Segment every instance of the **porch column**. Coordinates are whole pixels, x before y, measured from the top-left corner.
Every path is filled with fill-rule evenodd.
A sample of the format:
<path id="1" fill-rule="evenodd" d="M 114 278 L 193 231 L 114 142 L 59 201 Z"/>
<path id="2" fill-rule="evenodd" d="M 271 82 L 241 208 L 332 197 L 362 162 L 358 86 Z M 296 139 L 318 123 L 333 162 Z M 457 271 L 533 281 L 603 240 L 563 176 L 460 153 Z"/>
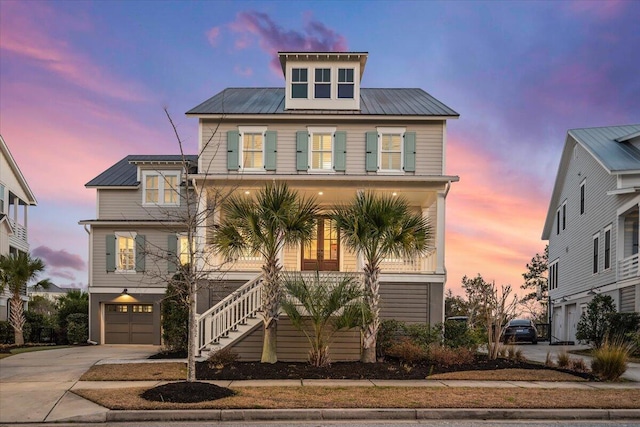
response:
<path id="1" fill-rule="evenodd" d="M 437 192 L 437 196 L 436 233 L 436 274 L 445 274 L 446 271 L 444 263 L 445 255 L 445 212 L 446 196 L 447 190 Z"/>

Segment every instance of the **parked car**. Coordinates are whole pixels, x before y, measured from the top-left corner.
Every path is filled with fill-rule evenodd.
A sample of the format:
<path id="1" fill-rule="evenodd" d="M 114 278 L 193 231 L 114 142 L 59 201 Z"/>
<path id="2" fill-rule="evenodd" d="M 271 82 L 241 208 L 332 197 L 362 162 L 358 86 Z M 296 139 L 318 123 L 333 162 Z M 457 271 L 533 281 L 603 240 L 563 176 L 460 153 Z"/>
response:
<path id="1" fill-rule="evenodd" d="M 523 341 L 531 342 L 533 344 L 537 344 L 538 339 L 537 330 L 535 324 L 530 319 L 513 319 L 507 323 L 502 333 L 502 341 L 506 344 L 510 342 Z"/>

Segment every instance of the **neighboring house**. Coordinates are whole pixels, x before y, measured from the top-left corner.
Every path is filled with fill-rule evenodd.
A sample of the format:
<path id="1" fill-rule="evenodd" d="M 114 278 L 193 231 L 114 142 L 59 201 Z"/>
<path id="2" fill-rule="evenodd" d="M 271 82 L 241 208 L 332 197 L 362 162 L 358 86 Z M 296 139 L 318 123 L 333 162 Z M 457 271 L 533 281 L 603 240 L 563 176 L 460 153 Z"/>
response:
<path id="1" fill-rule="evenodd" d="M 54 302 L 62 296 L 67 294 L 73 288 L 61 288 L 53 284 L 51 284 L 45 289 L 38 287 L 33 286 L 28 288 L 28 292 L 27 293 L 29 298 L 36 296 L 40 296 L 45 298 L 50 301 Z"/>
<path id="2" fill-rule="evenodd" d="M 640 311 L 640 281 L 638 261 L 640 188 L 640 124 L 633 125 L 578 129 L 573 129 L 568 132 L 541 239 L 549 241 L 549 291 L 553 341 L 575 341 L 577 322 L 594 294 L 606 294 L 612 296 L 620 312 Z"/>
<path id="3" fill-rule="evenodd" d="M 9 150 L 5 141 L 0 134 L 0 255 L 7 255 L 11 253 L 29 252 L 28 233 L 28 208 L 37 204 L 35 197 Z M 0 320 L 8 320 L 8 314 L 10 293 L 6 291 L 0 295 Z M 27 302 L 26 287 L 23 293 L 23 300 Z"/>
<path id="4" fill-rule="evenodd" d="M 368 54 L 359 52 L 341 53 L 283 52 L 279 55 L 285 79 L 285 88 L 228 88 L 190 110 L 187 115 L 198 119 L 199 154 L 194 188 L 206 195 L 223 188 L 251 195 L 273 180 L 285 181 L 302 196 L 315 197 L 325 213 L 336 204 L 350 201 L 360 190 L 405 197 L 414 209 L 429 219 L 433 230 L 432 250 L 427 256 L 408 259 L 386 259 L 381 266 L 381 316 L 405 321 L 436 324 L 443 321 L 443 294 L 446 277 L 444 244 L 446 198 L 452 182 L 458 181 L 458 177 L 445 175 L 446 122 L 460 115 L 421 89 L 369 89 L 360 87 Z M 91 226 L 91 340 L 111 343 L 109 330 L 114 330 L 112 311 L 130 310 L 118 294 L 126 287 L 135 304 L 151 304 L 156 311 L 163 289 L 162 285 L 138 284 L 143 278 L 132 266 L 126 274 L 110 270 L 104 254 L 111 252 L 103 243 L 115 234 L 118 246 L 121 233 L 145 234 L 148 247 L 150 236 L 167 250 L 167 238 L 151 232 L 156 227 L 144 208 L 145 167 L 157 175 L 170 171 L 165 155 L 145 164 L 131 155 L 86 185 L 98 189 L 98 220 L 81 222 Z M 199 294 L 198 305 L 201 349 L 221 344 L 231 346 L 244 360 L 259 360 L 262 347 L 262 324 L 254 301 L 259 301 L 262 258 L 251 254 L 236 260 L 223 260 L 209 246 L 211 223 L 199 231 L 200 249 L 209 255 L 209 265 L 225 266 L 224 278 L 212 275 L 213 288 Z M 285 248 L 280 258 L 285 271 L 320 271 L 335 275 L 362 272 L 363 261 L 341 245 L 339 234 L 326 217 L 319 217 L 315 239 L 309 247 Z M 303 335 L 294 330 L 287 318 L 281 318 L 278 329 L 278 360 L 307 360 L 308 345 Z M 359 359 L 360 334 L 351 331 L 340 334 L 332 348 L 332 360 Z M 129 330 L 130 342 L 139 342 L 134 336 L 134 316 L 130 314 L 127 327 L 118 323 L 118 328 Z M 155 337 L 160 335 L 159 315 L 149 321 Z M 241 319 L 242 326 L 238 328 L 232 317 Z"/>

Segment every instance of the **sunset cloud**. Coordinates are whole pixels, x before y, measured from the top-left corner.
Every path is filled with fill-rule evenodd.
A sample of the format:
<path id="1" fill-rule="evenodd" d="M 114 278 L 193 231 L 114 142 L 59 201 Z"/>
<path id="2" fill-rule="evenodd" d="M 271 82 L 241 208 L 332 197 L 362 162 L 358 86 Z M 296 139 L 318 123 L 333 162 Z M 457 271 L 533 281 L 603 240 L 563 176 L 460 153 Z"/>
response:
<path id="1" fill-rule="evenodd" d="M 81 271 L 85 269 L 85 263 L 79 255 L 69 253 L 65 249 L 59 250 L 55 250 L 45 246 L 39 246 L 32 250 L 33 256 L 40 258 L 49 266 L 59 268 L 69 268 L 75 270 Z"/>
<path id="2" fill-rule="evenodd" d="M 281 67 L 277 55 L 277 51 L 347 51 L 347 43 L 345 37 L 318 21 L 314 20 L 311 14 L 305 14 L 304 19 L 304 26 L 302 31 L 286 30 L 275 22 L 268 14 L 256 11 L 239 12 L 235 19 L 228 27 L 236 34 L 235 47 L 239 49 L 247 49 L 256 38 L 260 48 L 272 57 L 270 64 L 271 69 L 277 74 L 281 74 Z"/>

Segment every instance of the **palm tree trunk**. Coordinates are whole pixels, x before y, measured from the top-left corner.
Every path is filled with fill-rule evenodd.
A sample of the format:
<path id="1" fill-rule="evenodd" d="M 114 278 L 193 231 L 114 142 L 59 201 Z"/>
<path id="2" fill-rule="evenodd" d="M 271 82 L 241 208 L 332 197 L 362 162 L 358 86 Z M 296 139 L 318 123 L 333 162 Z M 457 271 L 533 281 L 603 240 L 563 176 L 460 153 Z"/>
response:
<path id="1" fill-rule="evenodd" d="M 278 266 L 277 259 L 268 259 L 263 268 L 264 280 L 262 296 L 263 302 L 263 312 L 264 334 L 263 347 L 261 363 L 277 363 L 277 323 L 279 316 L 281 293 L 279 278 L 280 266 Z"/>
<path id="2" fill-rule="evenodd" d="M 365 301 L 370 309 L 371 315 L 371 319 L 368 325 L 366 325 L 363 331 L 363 347 L 361 357 L 363 363 L 376 363 L 376 355 L 377 333 L 380 325 L 379 314 L 379 268 L 376 266 L 365 265 L 364 272 L 364 281 L 366 296 Z"/>
<path id="3" fill-rule="evenodd" d="M 14 293 L 10 301 L 10 323 L 14 329 L 14 336 L 15 344 L 19 346 L 24 345 L 24 340 L 23 329 L 25 322 L 24 308 L 24 304 L 21 298 L 19 293 Z"/>

